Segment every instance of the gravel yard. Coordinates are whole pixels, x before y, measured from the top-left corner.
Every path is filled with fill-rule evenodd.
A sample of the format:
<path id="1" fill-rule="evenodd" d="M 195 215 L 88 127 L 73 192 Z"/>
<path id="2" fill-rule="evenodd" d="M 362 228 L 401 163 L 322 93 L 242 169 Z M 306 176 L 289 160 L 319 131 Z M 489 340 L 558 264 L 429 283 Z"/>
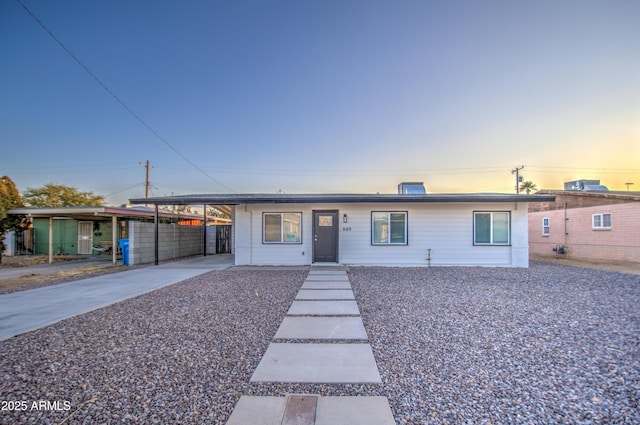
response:
<path id="1" fill-rule="evenodd" d="M 612 423 L 640 423 L 640 276 L 534 262 L 530 269 L 442 268 L 418 269 L 355 268 L 349 273 L 391 406 L 398 423 L 471 423 L 475 424 L 554 423 Z"/>
<path id="2" fill-rule="evenodd" d="M 505 424 L 520 423 L 640 423 L 640 276 L 534 262 L 530 269 L 456 268 L 351 268 L 349 274 L 383 381 L 378 385 L 252 384 L 250 378 L 306 276 L 305 270 L 228 270 L 212 272 L 0 343 L 0 402 L 27 401 L 27 410 L 0 411 L 0 423 L 68 424 L 133 423 L 224 424 L 240 395 L 283 395 L 288 392 L 305 392 L 326 395 L 380 395 L 388 397 L 397 422 L 414 424 L 465 423 Z M 31 404 L 40 400 L 60 403 L 41 410 Z"/>

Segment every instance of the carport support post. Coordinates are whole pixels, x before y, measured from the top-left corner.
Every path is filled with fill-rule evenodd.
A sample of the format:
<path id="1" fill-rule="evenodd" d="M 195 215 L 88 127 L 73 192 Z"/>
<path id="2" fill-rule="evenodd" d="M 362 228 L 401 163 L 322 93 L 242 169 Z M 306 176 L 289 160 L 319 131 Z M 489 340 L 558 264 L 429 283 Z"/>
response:
<path id="1" fill-rule="evenodd" d="M 206 258 L 207 254 L 207 214 L 206 210 L 207 204 L 203 205 L 204 210 L 203 219 L 203 247 L 204 255 Z"/>
<path id="2" fill-rule="evenodd" d="M 54 220 L 52 215 L 49 218 L 49 244 L 48 248 L 49 258 L 48 260 L 50 265 L 53 263 L 53 224 Z"/>
<path id="3" fill-rule="evenodd" d="M 157 203 L 155 206 L 154 225 L 155 223 L 154 230 L 154 264 L 157 265 L 159 264 L 159 211 Z"/>
<path id="4" fill-rule="evenodd" d="M 112 250 L 111 248 L 112 254 L 112 262 L 115 266 L 116 265 L 117 259 L 117 254 L 116 256 L 117 250 L 117 234 L 116 234 L 118 229 L 117 226 L 117 216 L 113 215 L 112 218 Z"/>

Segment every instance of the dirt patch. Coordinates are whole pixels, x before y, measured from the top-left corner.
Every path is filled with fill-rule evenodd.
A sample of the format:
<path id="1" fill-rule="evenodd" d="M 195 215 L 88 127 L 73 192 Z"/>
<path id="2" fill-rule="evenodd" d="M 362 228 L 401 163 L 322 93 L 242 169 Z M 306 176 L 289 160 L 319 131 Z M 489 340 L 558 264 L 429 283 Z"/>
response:
<path id="1" fill-rule="evenodd" d="M 557 258 L 537 256 L 531 256 L 531 260 L 572 266 L 623 273 L 630 274 L 640 275 L 640 263 L 628 262 L 604 262 L 586 261 L 564 258 Z"/>
<path id="2" fill-rule="evenodd" d="M 131 269 L 131 266 L 105 264 L 101 264 L 79 265 L 68 269 L 56 271 L 49 271 L 43 270 L 35 273 L 25 270 L 26 274 L 15 277 L 0 279 L 0 294 L 13 292 L 57 284 L 82 279 Z M 35 262 L 12 267 L 24 267 L 40 263 Z M 9 268 L 6 264 L 4 268 Z"/>
<path id="3" fill-rule="evenodd" d="M 30 265 L 47 264 L 49 260 L 48 255 L 19 255 L 17 256 L 3 256 L 0 264 L 0 268 L 10 268 L 32 266 Z M 79 259 L 79 257 L 67 256 L 53 256 L 53 263 L 61 262 L 65 262 L 77 260 Z"/>

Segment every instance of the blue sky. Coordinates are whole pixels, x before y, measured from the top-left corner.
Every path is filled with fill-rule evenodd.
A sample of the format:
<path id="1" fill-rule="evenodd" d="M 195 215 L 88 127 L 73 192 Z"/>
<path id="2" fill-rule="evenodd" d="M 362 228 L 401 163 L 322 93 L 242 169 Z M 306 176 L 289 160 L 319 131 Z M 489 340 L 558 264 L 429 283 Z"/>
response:
<path id="1" fill-rule="evenodd" d="M 515 178 L 509 170 L 524 164 L 522 175 L 542 188 L 561 188 L 564 181 L 592 177 L 613 189 L 626 190 L 625 182 L 635 182 L 631 189 L 640 190 L 640 1 L 450 1 L 321 1 L 68 1 L 20 0 L 102 83 L 154 131 L 146 127 L 89 75 L 15 0 L 0 2 L 0 49 L 2 53 L 0 111 L 0 174 L 11 176 L 21 190 L 51 182 L 106 196 L 111 205 L 144 195 L 145 170 L 138 163 L 151 160 L 151 194 L 287 192 L 292 193 L 392 193 L 400 181 L 424 181 L 429 192 L 514 192 Z"/>

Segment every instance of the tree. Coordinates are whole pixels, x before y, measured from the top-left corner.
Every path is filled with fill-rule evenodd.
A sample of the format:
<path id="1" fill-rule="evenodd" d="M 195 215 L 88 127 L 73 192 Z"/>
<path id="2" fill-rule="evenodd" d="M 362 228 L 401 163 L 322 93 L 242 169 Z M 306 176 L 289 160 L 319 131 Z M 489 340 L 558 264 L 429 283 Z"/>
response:
<path id="1" fill-rule="evenodd" d="M 521 183 L 520 187 L 520 191 L 525 191 L 527 195 L 529 195 L 531 191 L 535 191 L 537 190 L 537 186 L 531 181 L 525 181 Z"/>
<path id="2" fill-rule="evenodd" d="M 103 206 L 105 201 L 102 195 L 96 195 L 92 192 L 81 192 L 76 188 L 63 185 L 58 185 L 49 183 L 40 188 L 27 188 L 23 195 L 23 200 L 28 206 L 35 207 L 56 207 L 79 206 Z"/>
<path id="3" fill-rule="evenodd" d="M 2 176 L 0 179 L 0 263 L 2 260 L 2 254 L 6 248 L 4 244 L 4 237 L 6 232 L 12 230 L 17 230 L 23 223 L 24 217 L 17 215 L 8 215 L 7 211 L 12 208 L 22 207 L 23 203 L 18 190 L 12 180 L 7 176 Z"/>

